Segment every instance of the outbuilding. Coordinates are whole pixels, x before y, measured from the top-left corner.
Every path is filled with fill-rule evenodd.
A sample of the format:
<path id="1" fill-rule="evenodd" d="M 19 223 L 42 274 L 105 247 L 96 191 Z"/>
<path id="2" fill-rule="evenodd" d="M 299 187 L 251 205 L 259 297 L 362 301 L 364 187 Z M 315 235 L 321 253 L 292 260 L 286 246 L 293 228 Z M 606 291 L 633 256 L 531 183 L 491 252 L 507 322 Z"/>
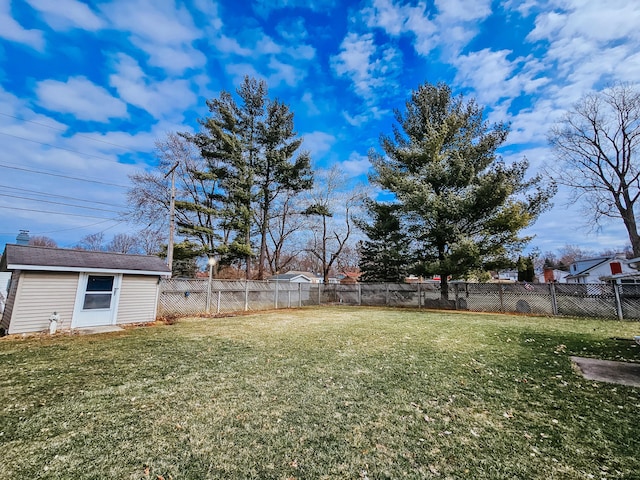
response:
<path id="1" fill-rule="evenodd" d="M 8 244 L 0 262 L 0 272 L 11 272 L 6 302 L 0 325 L 3 332 L 10 334 L 48 331 L 51 317 L 56 314 L 58 328 L 66 329 L 150 322 L 155 321 L 160 279 L 171 274 L 170 270 L 161 258 L 153 256 Z"/>

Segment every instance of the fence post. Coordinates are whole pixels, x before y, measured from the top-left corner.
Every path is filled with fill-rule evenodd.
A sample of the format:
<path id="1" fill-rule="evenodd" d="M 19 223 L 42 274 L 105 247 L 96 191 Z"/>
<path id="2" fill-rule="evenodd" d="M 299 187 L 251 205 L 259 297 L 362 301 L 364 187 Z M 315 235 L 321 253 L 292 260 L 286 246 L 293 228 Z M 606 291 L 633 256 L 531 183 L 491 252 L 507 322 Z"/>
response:
<path id="1" fill-rule="evenodd" d="M 556 291 L 555 286 L 553 282 L 552 281 L 549 285 L 552 308 L 552 312 L 554 316 L 558 316 L 558 307 L 556 295 Z"/>
<path id="2" fill-rule="evenodd" d="M 321 282 L 319 283 L 318 284 L 318 305 L 321 305 L 321 295 L 322 295 L 321 291 L 323 283 Z"/>
<path id="3" fill-rule="evenodd" d="M 502 284 L 499 283 L 498 286 L 499 295 L 500 305 L 500 312 L 504 312 L 504 306 L 503 289 Z"/>
<path id="4" fill-rule="evenodd" d="M 361 284 L 358 283 L 357 286 L 357 294 L 358 304 L 359 306 L 362 305 L 362 297 Z"/>
<path id="5" fill-rule="evenodd" d="M 417 285 L 418 299 L 418 309 L 420 309 L 422 305 L 421 304 L 421 285 L 418 281 Z"/>
<path id="6" fill-rule="evenodd" d="M 288 307 L 286 308 L 291 308 L 291 290 L 288 290 Z"/>
<path id="7" fill-rule="evenodd" d="M 248 311 L 249 309 L 249 289 L 248 280 L 245 280 L 245 300 L 244 311 Z"/>
<path id="8" fill-rule="evenodd" d="M 299 283 L 298 286 L 298 306 L 301 307 L 302 305 L 302 283 Z"/>
<path id="9" fill-rule="evenodd" d="M 217 295 L 217 308 L 216 313 L 218 314 L 220 313 L 221 305 L 221 290 L 218 290 Z"/>
<path id="10" fill-rule="evenodd" d="M 615 294 L 616 308 L 617 316 L 618 320 L 622 321 L 624 318 L 623 319 L 623 314 L 621 300 L 619 289 L 620 285 L 616 284 L 618 283 L 613 282 L 612 285 Z"/>
<path id="11" fill-rule="evenodd" d="M 458 287 L 458 283 L 455 283 L 454 286 L 455 305 L 455 310 L 458 310 L 458 304 L 459 296 Z"/>
<path id="12" fill-rule="evenodd" d="M 386 283 L 385 300 L 385 306 L 388 306 L 389 304 L 389 289 L 390 291 L 389 283 Z"/>
<path id="13" fill-rule="evenodd" d="M 279 283 L 276 279 L 275 284 L 275 292 L 274 299 L 275 309 L 278 309 L 278 285 Z"/>

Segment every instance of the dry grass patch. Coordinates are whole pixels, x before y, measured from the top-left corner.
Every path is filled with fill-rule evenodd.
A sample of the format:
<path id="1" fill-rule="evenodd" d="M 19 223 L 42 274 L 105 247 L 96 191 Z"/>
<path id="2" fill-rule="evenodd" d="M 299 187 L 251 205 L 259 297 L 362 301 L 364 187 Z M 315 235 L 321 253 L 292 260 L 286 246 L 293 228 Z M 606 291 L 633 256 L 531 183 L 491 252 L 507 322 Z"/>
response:
<path id="1" fill-rule="evenodd" d="M 637 323 L 366 308 L 329 308 L 290 310 L 227 318 L 182 320 L 176 323 L 106 335 L 0 340 L 0 444 L 3 453 L 0 478 L 116 478 L 120 479 L 289 478 L 563 478 L 632 478 L 640 468 L 638 426 L 640 422 L 640 389 L 586 381 L 571 370 L 570 355 L 640 361 L 638 349 L 630 339 L 637 334 Z"/>

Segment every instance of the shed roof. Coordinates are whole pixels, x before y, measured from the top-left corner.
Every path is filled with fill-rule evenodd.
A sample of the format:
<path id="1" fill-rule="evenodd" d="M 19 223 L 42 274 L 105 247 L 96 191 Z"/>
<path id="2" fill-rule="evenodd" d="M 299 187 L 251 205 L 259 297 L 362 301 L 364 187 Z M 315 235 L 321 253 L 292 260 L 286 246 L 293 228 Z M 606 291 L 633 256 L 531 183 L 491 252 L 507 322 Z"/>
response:
<path id="1" fill-rule="evenodd" d="M 12 244 L 7 244 L 0 265 L 0 271 L 16 270 L 62 271 L 85 272 L 106 272 L 127 273 L 145 275 L 168 275 L 172 272 L 162 259 L 156 256 L 123 254 L 119 253 L 56 248 L 36 246 L 27 246 Z"/>

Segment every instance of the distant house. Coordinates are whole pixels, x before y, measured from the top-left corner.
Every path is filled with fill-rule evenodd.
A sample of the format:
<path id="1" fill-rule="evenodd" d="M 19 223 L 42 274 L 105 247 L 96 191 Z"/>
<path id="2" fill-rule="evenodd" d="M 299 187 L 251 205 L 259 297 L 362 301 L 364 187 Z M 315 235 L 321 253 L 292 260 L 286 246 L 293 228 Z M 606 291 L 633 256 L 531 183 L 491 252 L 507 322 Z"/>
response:
<path id="1" fill-rule="evenodd" d="M 63 329 L 148 322 L 155 321 L 160 277 L 170 275 L 170 270 L 161 258 L 154 256 L 136 255 L 8 244 L 0 262 L 0 272 L 12 272 L 4 311 L 0 323 L 0 329 L 9 334 L 43 331 L 49 328 L 49 319 L 54 312 L 61 316 L 57 327 Z"/>
<path id="2" fill-rule="evenodd" d="M 340 277 L 340 281 L 339 279 L 340 284 L 357 284 L 362 274 L 358 271 L 344 271 Z"/>
<path id="3" fill-rule="evenodd" d="M 514 283 L 518 281 L 518 270 L 503 270 L 492 273 L 492 278 L 493 282 L 500 283 Z"/>
<path id="4" fill-rule="evenodd" d="M 272 282 L 304 283 L 311 283 L 316 284 L 322 282 L 322 278 L 313 273 L 309 272 L 299 271 L 289 271 L 289 272 L 272 276 L 267 278 L 267 281 Z"/>
<path id="5" fill-rule="evenodd" d="M 539 277 L 539 283 L 567 283 L 566 277 L 571 274 L 567 271 L 550 268 L 544 268 L 543 273 Z"/>
<path id="6" fill-rule="evenodd" d="M 638 270 L 634 268 L 637 264 L 633 260 L 628 260 L 622 255 L 615 255 L 617 256 L 599 257 L 575 260 L 570 266 L 569 273 L 565 278 L 567 283 L 606 283 L 612 280 L 612 277 L 617 278 L 628 276 L 633 276 L 639 274 Z"/>

